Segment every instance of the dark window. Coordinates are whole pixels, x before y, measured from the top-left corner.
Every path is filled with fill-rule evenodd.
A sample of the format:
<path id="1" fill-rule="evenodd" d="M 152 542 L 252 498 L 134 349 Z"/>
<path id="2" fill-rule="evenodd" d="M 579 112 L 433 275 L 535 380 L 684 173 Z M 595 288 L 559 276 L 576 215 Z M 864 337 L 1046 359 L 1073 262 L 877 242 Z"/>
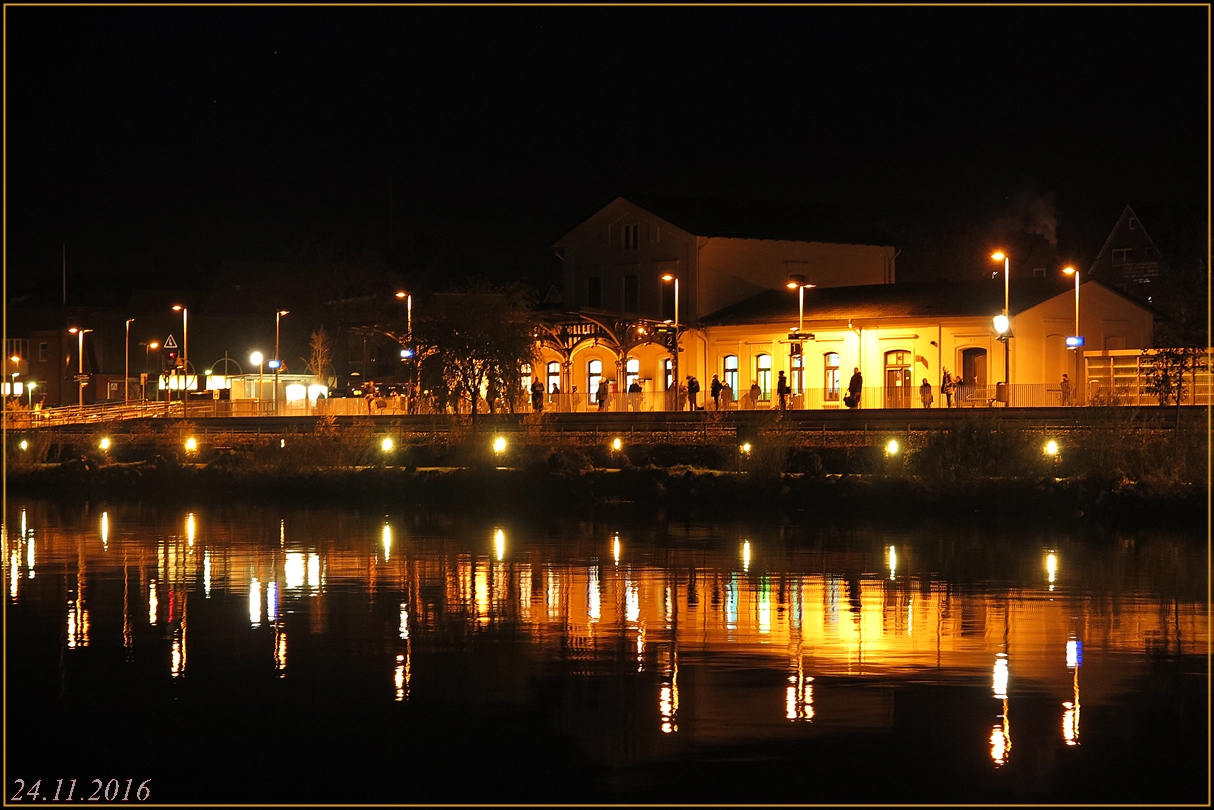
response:
<path id="1" fill-rule="evenodd" d="M 587 293 L 586 306 L 592 308 L 602 308 L 602 281 L 600 277 L 588 277 L 587 282 Z"/>
<path id="2" fill-rule="evenodd" d="M 1156 250 L 1153 245 L 1146 245 L 1145 248 L 1145 255 L 1148 260 L 1155 260 L 1157 256 Z"/>
<path id="3" fill-rule="evenodd" d="M 639 224 L 634 223 L 632 224 L 625 224 L 622 229 L 623 239 L 623 249 L 637 249 L 639 242 Z"/>
<path id="4" fill-rule="evenodd" d="M 39 362 L 47 362 L 49 357 L 49 346 L 47 342 L 39 342 Z"/>
<path id="5" fill-rule="evenodd" d="M 623 310 L 628 313 L 635 313 L 639 311 L 638 302 L 638 279 L 637 275 L 625 275 L 623 281 Z"/>
<path id="6" fill-rule="evenodd" d="M 1132 230 L 1137 229 L 1137 219 L 1132 217 L 1129 220 L 1128 228 Z"/>
<path id="7" fill-rule="evenodd" d="M 1132 248 L 1127 248 L 1123 249 L 1114 249 L 1112 252 L 1112 264 L 1123 264 L 1131 262 L 1133 259 L 1133 252 Z"/>

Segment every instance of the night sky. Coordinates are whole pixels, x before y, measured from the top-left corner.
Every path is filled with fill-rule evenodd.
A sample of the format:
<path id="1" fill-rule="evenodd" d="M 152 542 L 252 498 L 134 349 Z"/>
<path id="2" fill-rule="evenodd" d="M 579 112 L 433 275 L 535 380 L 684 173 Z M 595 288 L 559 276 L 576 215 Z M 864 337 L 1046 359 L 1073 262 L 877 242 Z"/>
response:
<path id="1" fill-rule="evenodd" d="M 615 196 L 635 191 L 715 199 L 835 205 L 859 222 L 894 226 L 909 249 L 899 260 L 900 277 L 949 271 L 938 247 L 962 232 L 978 242 L 1007 222 L 1051 240 L 1072 260 L 1092 261 L 1125 203 L 1134 205 L 1148 229 L 1168 230 L 1159 217 L 1207 221 L 1210 15 L 1207 7 L 762 8 L 742 7 L 412 8 L 6 7 L 7 284 L 10 295 L 36 287 L 58 294 L 63 244 L 67 245 L 69 294 L 101 285 L 198 283 L 216 260 L 383 256 L 404 275 L 425 257 L 442 254 L 456 267 L 495 278 L 527 277 L 540 286 L 558 278 L 550 244 Z M 987 258 L 957 256 L 958 268 Z"/>

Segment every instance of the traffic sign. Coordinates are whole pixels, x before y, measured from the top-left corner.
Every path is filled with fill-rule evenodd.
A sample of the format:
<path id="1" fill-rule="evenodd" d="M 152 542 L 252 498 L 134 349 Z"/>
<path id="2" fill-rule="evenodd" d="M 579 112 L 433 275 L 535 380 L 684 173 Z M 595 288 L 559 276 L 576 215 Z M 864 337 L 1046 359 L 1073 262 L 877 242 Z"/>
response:
<path id="1" fill-rule="evenodd" d="M 168 349 L 175 349 L 179 347 L 173 335 L 171 333 L 166 339 L 163 344 L 163 348 Z"/>

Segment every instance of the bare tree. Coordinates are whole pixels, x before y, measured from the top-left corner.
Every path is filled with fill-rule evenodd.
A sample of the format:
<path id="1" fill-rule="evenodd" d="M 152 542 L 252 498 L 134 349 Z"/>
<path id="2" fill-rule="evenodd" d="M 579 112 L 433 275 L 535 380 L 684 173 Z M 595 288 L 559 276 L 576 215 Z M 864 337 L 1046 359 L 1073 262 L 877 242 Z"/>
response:
<path id="1" fill-rule="evenodd" d="M 331 341 L 326 331 L 322 328 L 312 331 L 309 345 L 311 352 L 310 358 L 304 360 L 305 368 L 313 377 L 316 382 L 331 387 L 335 382 L 332 363 L 332 352 Z"/>

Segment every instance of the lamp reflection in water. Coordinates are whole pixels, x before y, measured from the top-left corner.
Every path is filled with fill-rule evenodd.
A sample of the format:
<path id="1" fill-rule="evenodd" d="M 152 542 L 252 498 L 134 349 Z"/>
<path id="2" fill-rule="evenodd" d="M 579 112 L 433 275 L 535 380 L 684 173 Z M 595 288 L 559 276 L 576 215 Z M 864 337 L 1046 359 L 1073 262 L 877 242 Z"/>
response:
<path id="1" fill-rule="evenodd" d="M 494 537 L 496 558 L 499 562 L 503 560 L 505 549 L 505 538 L 504 531 L 498 527 L 494 532 Z"/>
<path id="2" fill-rule="evenodd" d="M 1057 558 L 1055 552 L 1051 551 L 1046 554 L 1045 564 L 1050 592 L 1054 590 L 1057 571 Z"/>
<path id="3" fill-rule="evenodd" d="M 588 614 L 588 619 L 591 624 L 597 623 L 601 618 L 601 603 L 599 570 L 597 565 L 591 565 L 588 569 L 587 594 Z"/>
<path id="4" fill-rule="evenodd" d="M 748 572 L 749 570 L 751 559 L 751 550 L 749 540 L 743 542 L 742 554 L 743 568 L 744 572 Z"/>
<path id="5" fill-rule="evenodd" d="M 1063 702 L 1064 711 L 1062 719 L 1062 732 L 1065 743 L 1069 746 L 1079 745 L 1080 731 L 1080 699 L 1079 670 L 1082 664 L 1082 642 L 1072 638 L 1066 643 L 1066 659 L 1067 667 L 1073 671 L 1073 700 Z"/>
<path id="6" fill-rule="evenodd" d="M 257 577 L 253 577 L 250 586 L 248 607 L 250 624 L 254 628 L 259 627 L 261 613 L 260 609 L 261 589 L 261 585 L 260 581 Z"/>
<path id="7" fill-rule="evenodd" d="M 888 548 L 888 565 L 890 573 L 889 578 L 892 582 L 895 578 L 897 563 L 897 557 L 895 547 L 891 545 Z"/>
<path id="8" fill-rule="evenodd" d="M 669 648 L 663 651 L 663 659 L 661 663 L 661 670 L 659 694 L 659 709 L 660 729 L 663 733 L 670 734 L 678 731 L 679 688 L 678 683 L 678 655 L 677 646 L 672 643 Z"/>
<path id="9" fill-rule="evenodd" d="M 381 543 L 383 548 L 384 560 L 388 561 L 390 557 L 392 542 L 392 534 L 390 525 L 388 523 L 384 523 L 382 530 L 382 536 Z"/>
<path id="10" fill-rule="evenodd" d="M 620 540 L 617 533 L 614 537 L 613 546 L 613 555 L 614 563 L 618 566 L 620 558 L 621 548 Z"/>
<path id="11" fill-rule="evenodd" d="M 993 690 L 995 698 L 1002 700 L 1002 711 L 1000 717 L 1000 722 L 993 727 L 990 738 L 992 760 L 998 766 L 1006 765 L 1012 746 L 1010 734 L 1010 723 L 1008 715 L 1008 698 L 1007 691 L 1009 678 L 1008 665 L 1008 657 L 1006 653 L 998 653 L 994 667 L 993 678 Z"/>
<path id="12" fill-rule="evenodd" d="M 100 521 L 100 530 L 101 538 L 104 550 L 108 551 L 108 541 L 109 527 L 108 512 L 103 512 Z"/>
<path id="13" fill-rule="evenodd" d="M 393 679 L 394 683 L 394 700 L 400 702 L 408 699 L 411 679 L 411 642 L 409 626 L 409 615 L 407 602 L 400 602 L 399 607 L 399 614 L 398 635 L 399 639 L 405 642 L 405 652 L 396 654 Z"/>
<path id="14" fill-rule="evenodd" d="M 157 580 L 153 578 L 149 582 L 148 606 L 149 614 L 149 624 L 154 626 L 157 622 L 158 612 L 158 598 L 157 589 L 158 585 Z"/>
<path id="15" fill-rule="evenodd" d="M 813 685 L 814 677 L 805 675 L 803 659 L 802 640 L 798 639 L 794 656 L 795 661 L 792 670 L 789 675 L 786 690 L 786 719 L 793 722 L 812 722 L 815 713 L 813 703 Z"/>

